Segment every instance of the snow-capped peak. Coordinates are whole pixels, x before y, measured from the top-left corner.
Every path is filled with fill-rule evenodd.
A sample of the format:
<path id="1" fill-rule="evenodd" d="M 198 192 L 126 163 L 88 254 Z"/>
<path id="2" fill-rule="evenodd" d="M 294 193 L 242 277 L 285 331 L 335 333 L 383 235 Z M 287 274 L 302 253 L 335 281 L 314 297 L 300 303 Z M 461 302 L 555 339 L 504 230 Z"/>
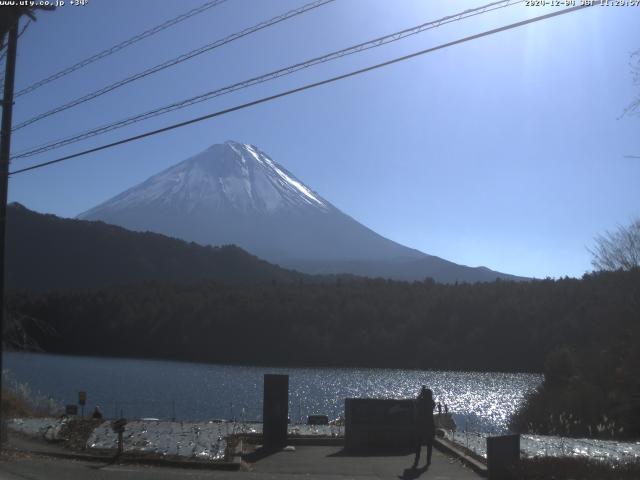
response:
<path id="1" fill-rule="evenodd" d="M 94 210 L 123 210 L 135 206 L 158 204 L 165 204 L 186 212 L 214 210 L 218 211 L 268 213 L 283 210 L 311 209 L 320 212 L 327 212 L 333 208 L 330 203 L 306 186 L 291 173 L 255 146 L 229 140 L 223 144 L 217 144 L 194 156 L 156 175 L 80 216 L 90 216 Z"/>
<path id="2" fill-rule="evenodd" d="M 227 144 L 242 156 L 241 151 L 235 149 L 240 145 L 260 164 L 272 169 L 280 178 L 284 182 L 283 186 L 291 187 L 319 206 L 326 207 L 325 203 L 321 200 L 307 187 L 299 181 L 294 178 L 292 174 L 286 173 L 284 169 L 280 167 L 265 154 L 252 145 L 246 144 L 237 144 L 236 142 L 228 141 Z"/>

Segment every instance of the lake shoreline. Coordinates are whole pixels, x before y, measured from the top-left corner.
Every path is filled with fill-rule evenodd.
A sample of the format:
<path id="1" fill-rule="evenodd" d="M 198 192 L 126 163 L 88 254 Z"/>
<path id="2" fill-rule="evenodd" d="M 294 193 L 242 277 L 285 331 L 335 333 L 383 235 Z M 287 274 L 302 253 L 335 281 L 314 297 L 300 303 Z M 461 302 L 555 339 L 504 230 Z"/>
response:
<path id="1" fill-rule="evenodd" d="M 129 419 L 125 429 L 124 452 L 130 454 L 143 454 L 220 461 L 229 457 L 228 449 L 229 439 L 236 436 L 252 438 L 254 442 L 261 443 L 262 424 L 216 420 L 195 422 L 142 419 Z M 521 449 L 524 459 L 586 460 L 623 465 L 637 463 L 640 459 L 640 442 L 627 442 L 605 441 L 592 438 L 568 438 L 555 436 L 521 435 Z M 117 451 L 117 436 L 112 430 L 110 421 L 94 421 L 75 418 L 30 418 L 14 419 L 9 422 L 9 427 L 12 431 L 35 438 L 68 443 L 68 433 L 75 430 L 68 425 L 91 423 L 91 429 L 84 434 L 83 441 L 66 446 L 72 450 L 103 453 Z M 333 445 L 344 440 L 345 427 L 332 425 L 321 426 L 315 425 L 291 424 L 288 428 L 288 436 L 294 445 L 297 438 L 326 443 L 325 439 L 334 439 Z M 486 462 L 486 436 L 470 433 L 446 431 L 445 437 L 447 441 L 470 452 L 481 461 Z"/>
<path id="2" fill-rule="evenodd" d="M 194 365 L 206 365 L 228 367 L 267 368 L 284 369 L 289 368 L 298 369 L 321 370 L 327 369 L 344 370 L 358 369 L 359 370 L 382 370 L 444 372 L 467 373 L 524 374 L 541 375 L 542 371 L 512 370 L 500 370 L 464 369 L 419 368 L 415 367 L 388 367 L 357 365 L 358 364 L 350 365 L 334 366 L 329 364 L 325 365 L 282 364 L 265 362 L 264 364 L 250 363 L 229 363 L 211 362 L 148 356 L 142 356 L 138 357 L 132 356 L 102 355 L 98 354 L 92 355 L 81 353 L 45 352 L 40 351 L 18 350 L 5 350 L 4 353 L 25 354 L 80 358 L 99 358 L 115 360 L 124 360 L 180 363 Z"/>
<path id="3" fill-rule="evenodd" d="M 78 391 L 86 392 L 86 415 L 98 404 L 106 416 L 198 420 L 215 418 L 253 420 L 261 420 L 264 373 L 289 374 L 289 415 L 293 423 L 305 420 L 308 415 L 321 414 L 334 419 L 344 414 L 345 398 L 415 398 L 422 384 L 433 388 L 436 399 L 442 406 L 447 405 L 457 424 L 464 428 L 490 432 L 504 431 L 511 415 L 527 393 L 538 387 L 542 381 L 541 375 L 505 373 L 355 368 L 294 368 L 233 366 L 150 360 L 74 356 L 8 352 L 4 355 L 5 365 L 15 382 L 28 384 L 30 390 L 46 401 L 50 397 L 58 401 L 60 406 L 78 404 Z"/>

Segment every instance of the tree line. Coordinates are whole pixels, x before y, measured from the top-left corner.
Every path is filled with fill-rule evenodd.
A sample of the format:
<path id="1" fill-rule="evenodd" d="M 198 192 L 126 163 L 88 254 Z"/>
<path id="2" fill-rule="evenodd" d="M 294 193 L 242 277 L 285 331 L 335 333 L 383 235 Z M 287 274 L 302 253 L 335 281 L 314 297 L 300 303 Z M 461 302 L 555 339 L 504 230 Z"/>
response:
<path id="1" fill-rule="evenodd" d="M 8 298 L 9 311 L 22 317 L 22 329 L 46 352 L 69 354 L 158 358 L 200 362 L 292 366 L 360 367 L 545 372 L 545 385 L 532 397 L 529 408 L 513 421 L 517 428 L 549 432 L 574 410 L 575 415 L 593 418 L 592 430 L 604 429 L 602 414 L 607 415 L 606 428 L 633 432 L 632 418 L 639 400 L 640 384 L 640 268 L 627 271 L 599 272 L 572 279 L 444 285 L 431 280 L 409 283 L 384 280 L 338 279 L 331 283 L 275 282 L 242 286 L 208 282 L 190 285 L 157 283 L 79 291 L 73 290 L 42 293 L 15 293 Z M 592 405 L 582 411 L 575 405 L 583 403 Z"/>

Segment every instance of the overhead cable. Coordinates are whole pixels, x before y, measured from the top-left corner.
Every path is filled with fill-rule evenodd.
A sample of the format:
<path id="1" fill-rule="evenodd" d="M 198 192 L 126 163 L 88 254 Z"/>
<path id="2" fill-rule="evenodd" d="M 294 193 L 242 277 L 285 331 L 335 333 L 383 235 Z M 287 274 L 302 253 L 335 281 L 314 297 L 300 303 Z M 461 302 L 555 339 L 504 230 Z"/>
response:
<path id="1" fill-rule="evenodd" d="M 48 161 L 12 171 L 8 175 L 13 175 L 41 168 L 92 153 L 104 150 L 152 136 L 206 120 L 244 109 L 297 93 L 358 75 L 439 50 L 501 32 L 509 30 L 565 14 L 574 12 L 595 5 L 595 3 L 567 8 L 490 30 L 442 44 L 364 68 L 292 89 L 273 95 L 188 120 L 120 140 Z"/>
<path id="2" fill-rule="evenodd" d="M 0 61 L 4 60 L 5 56 L 6 56 L 8 43 L 7 41 L 6 43 L 0 50 L 3 50 L 0 54 Z M 18 38 L 20 38 L 26 30 L 32 21 L 33 20 L 29 19 L 18 34 Z M 3 69 L 0 73 L 0 80 L 1 78 L 2 87 L 4 86 L 4 82 L 5 70 Z"/>
<path id="3" fill-rule="evenodd" d="M 193 58 L 204 53 L 271 26 L 324 5 L 336 1 L 334 0 L 316 0 L 299 8 L 292 10 L 248 28 L 193 50 L 120 80 L 95 91 L 82 96 L 22 122 L 14 127 L 13 132 L 43 119 L 94 99 L 128 84 Z"/>
<path id="4" fill-rule="evenodd" d="M 78 62 L 71 66 L 57 72 L 18 91 L 14 94 L 14 98 L 31 92 L 49 83 L 59 79 L 88 65 L 113 54 L 138 42 L 203 12 L 228 0 L 212 0 L 206 2 L 200 6 L 166 21 L 161 24 L 156 26 L 102 51 Z"/>
<path id="5" fill-rule="evenodd" d="M 402 39 L 452 22 L 509 6 L 523 3 L 524 0 L 502 0 L 432 21 L 330 53 L 265 74 L 192 97 L 139 114 L 68 137 L 22 151 L 13 156 L 12 159 L 24 158 L 55 149 L 98 135 L 114 130 L 167 113 L 262 83 L 282 77 L 310 67 L 397 41 Z"/>

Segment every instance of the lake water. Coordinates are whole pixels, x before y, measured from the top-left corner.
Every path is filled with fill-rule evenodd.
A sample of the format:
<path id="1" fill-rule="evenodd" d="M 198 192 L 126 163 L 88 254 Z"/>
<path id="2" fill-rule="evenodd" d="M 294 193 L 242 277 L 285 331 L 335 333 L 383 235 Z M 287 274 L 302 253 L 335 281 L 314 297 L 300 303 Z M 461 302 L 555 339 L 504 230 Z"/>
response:
<path id="1" fill-rule="evenodd" d="M 311 414 L 327 414 L 331 420 L 344 413 L 344 399 L 349 397 L 414 398 L 423 384 L 432 388 L 437 401 L 447 404 L 460 430 L 467 430 L 491 433 L 504 431 L 509 418 L 526 393 L 536 388 L 542 381 L 542 375 L 529 374 L 371 369 L 326 369 L 250 367 L 187 363 L 147 360 L 64 356 L 24 353 L 4 353 L 4 366 L 14 381 L 27 384 L 33 395 L 52 398 L 62 404 L 76 404 L 79 390 L 87 392 L 87 414 L 98 404 L 107 417 L 123 415 L 132 418 L 151 417 L 184 420 L 226 419 L 261 420 L 263 387 L 263 374 L 268 373 L 289 374 L 290 416 L 295 423 Z"/>

